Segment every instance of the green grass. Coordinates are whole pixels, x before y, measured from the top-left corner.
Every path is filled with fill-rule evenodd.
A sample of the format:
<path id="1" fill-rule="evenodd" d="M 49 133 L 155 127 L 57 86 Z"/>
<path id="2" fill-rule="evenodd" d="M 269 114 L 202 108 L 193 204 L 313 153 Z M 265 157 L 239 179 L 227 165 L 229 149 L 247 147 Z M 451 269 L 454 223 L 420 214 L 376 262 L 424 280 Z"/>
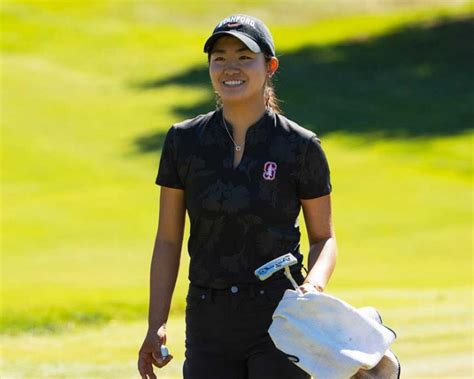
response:
<path id="1" fill-rule="evenodd" d="M 217 7 L 213 1 L 187 2 L 184 8 L 173 2 L 2 2 L 1 15 L 2 239 L 2 330 L 5 362 L 2 377 L 134 377 L 136 351 L 146 324 L 149 264 L 157 222 L 159 190 L 154 183 L 163 136 L 172 123 L 212 109 L 213 100 L 201 45 L 217 20 L 239 8 L 264 18 L 273 30 L 281 65 L 276 84 L 287 115 L 320 134 L 332 168 L 334 217 L 340 252 L 337 268 L 328 290 L 358 305 L 375 305 L 400 336 L 395 349 L 406 363 L 409 377 L 469 377 L 472 295 L 472 109 L 472 52 L 464 37 L 472 34 L 473 20 L 467 16 L 472 2 L 455 3 L 414 1 L 411 7 L 390 3 L 336 2 L 278 2 L 270 8 L 266 2 L 239 2 Z M 182 359 L 182 313 L 186 288 L 187 253 L 184 245 L 180 276 L 172 305 L 176 329 L 173 345 L 178 361 Z M 168 374 L 180 377 L 178 363 Z M 103 349 L 112 339 L 117 347 Z M 90 350 L 79 336 L 86 336 Z M 302 248 L 309 247 L 305 236 Z"/>
<path id="2" fill-rule="evenodd" d="M 335 293 L 358 307 L 376 303 L 384 318 L 384 322 L 397 331 L 398 339 L 393 348 L 402 363 L 403 378 L 468 378 L 471 371 L 471 326 L 469 321 L 470 309 L 462 305 L 470 300 L 470 290 L 435 289 L 423 290 L 380 290 L 374 289 L 362 290 L 358 289 L 350 290 L 345 289 Z M 74 328 L 67 333 L 38 335 L 26 333 L 18 336 L 3 336 L 3 370 L 5 378 L 103 378 L 112 376 L 118 378 L 136 378 L 136 365 L 137 347 L 141 344 L 144 331 L 142 322 L 115 322 L 99 328 Z M 184 319 L 180 316 L 171 318 L 168 327 L 168 339 L 167 344 L 174 359 L 167 367 L 159 371 L 159 378 L 180 379 L 184 353 Z"/>

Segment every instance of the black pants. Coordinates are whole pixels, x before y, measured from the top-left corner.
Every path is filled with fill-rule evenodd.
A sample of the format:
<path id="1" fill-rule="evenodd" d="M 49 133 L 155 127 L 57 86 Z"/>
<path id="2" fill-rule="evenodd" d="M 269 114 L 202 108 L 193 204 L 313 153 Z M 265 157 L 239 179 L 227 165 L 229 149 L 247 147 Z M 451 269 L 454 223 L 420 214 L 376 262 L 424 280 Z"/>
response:
<path id="1" fill-rule="evenodd" d="M 186 318 L 186 357 L 183 369 L 184 379 L 307 379 L 311 377 L 289 360 L 285 354 L 276 348 L 267 332 L 272 320 L 272 315 L 285 290 L 292 287 L 290 282 L 284 278 L 268 283 L 263 282 L 257 286 L 241 286 L 237 285 L 225 290 L 219 290 L 190 286 L 187 297 Z M 304 277 L 300 273 L 294 277 L 298 283 L 302 283 Z"/>

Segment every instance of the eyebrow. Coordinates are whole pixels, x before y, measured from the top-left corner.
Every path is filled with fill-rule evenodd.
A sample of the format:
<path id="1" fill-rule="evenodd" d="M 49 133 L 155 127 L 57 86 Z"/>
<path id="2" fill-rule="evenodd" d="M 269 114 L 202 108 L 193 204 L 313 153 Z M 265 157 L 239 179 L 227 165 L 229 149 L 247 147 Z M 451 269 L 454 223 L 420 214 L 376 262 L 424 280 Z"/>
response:
<path id="1" fill-rule="evenodd" d="M 227 51 L 224 49 L 215 49 L 213 50 L 212 50 L 211 54 L 218 53 L 224 53 Z M 247 47 L 242 47 L 235 51 L 240 52 L 247 51 L 251 52 L 251 50 Z"/>

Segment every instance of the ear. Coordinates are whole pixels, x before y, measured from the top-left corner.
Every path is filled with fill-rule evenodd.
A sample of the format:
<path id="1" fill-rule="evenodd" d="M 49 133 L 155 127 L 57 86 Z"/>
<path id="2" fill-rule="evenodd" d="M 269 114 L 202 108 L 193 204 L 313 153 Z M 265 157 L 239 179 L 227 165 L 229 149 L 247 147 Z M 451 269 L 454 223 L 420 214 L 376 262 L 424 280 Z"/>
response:
<path id="1" fill-rule="evenodd" d="M 275 57 L 271 57 L 271 59 L 268 63 L 267 68 L 267 73 L 268 77 L 272 77 L 278 68 L 279 66 L 279 60 Z"/>

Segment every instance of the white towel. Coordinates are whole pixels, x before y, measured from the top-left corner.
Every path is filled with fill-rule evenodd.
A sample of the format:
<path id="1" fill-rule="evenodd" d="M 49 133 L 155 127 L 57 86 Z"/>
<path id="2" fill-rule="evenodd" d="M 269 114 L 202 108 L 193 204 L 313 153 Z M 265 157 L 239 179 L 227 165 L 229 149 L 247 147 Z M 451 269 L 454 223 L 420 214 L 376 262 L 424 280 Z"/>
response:
<path id="1" fill-rule="evenodd" d="M 399 379 L 401 370 L 399 361 L 393 352 L 389 348 L 381 359 L 376 366 L 368 370 L 361 369 L 350 379 Z M 382 324 L 382 319 L 380 315 L 376 309 L 372 307 L 364 307 L 356 309 L 361 314 L 375 320 L 380 324 Z"/>
<path id="2" fill-rule="evenodd" d="M 375 367 L 381 360 L 396 337 L 394 332 L 369 315 L 360 312 L 349 304 L 333 296 L 318 292 L 308 292 L 302 295 L 293 290 L 286 290 L 284 295 L 273 315 L 273 321 L 269 329 L 269 333 L 277 348 L 287 354 L 292 361 L 305 371 L 317 379 L 347 379 L 356 374 L 360 369 L 369 370 Z"/>

